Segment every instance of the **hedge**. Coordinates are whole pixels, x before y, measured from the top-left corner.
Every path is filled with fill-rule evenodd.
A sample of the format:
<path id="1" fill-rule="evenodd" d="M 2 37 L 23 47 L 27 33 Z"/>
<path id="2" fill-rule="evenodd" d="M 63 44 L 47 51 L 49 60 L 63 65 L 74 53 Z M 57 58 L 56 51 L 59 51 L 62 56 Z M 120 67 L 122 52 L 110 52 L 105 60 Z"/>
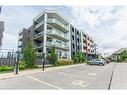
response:
<path id="1" fill-rule="evenodd" d="M 0 71 L 12 71 L 13 69 L 13 67 L 7 66 L 0 66 Z"/>
<path id="2" fill-rule="evenodd" d="M 56 63 L 56 66 L 69 65 L 74 64 L 73 60 L 69 59 L 58 59 Z"/>

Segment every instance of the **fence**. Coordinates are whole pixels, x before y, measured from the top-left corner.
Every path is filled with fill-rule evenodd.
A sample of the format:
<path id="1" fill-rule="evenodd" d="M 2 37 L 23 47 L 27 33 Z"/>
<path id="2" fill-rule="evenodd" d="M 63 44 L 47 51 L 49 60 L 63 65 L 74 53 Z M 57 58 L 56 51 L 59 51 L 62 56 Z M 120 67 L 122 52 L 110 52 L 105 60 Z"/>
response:
<path id="1" fill-rule="evenodd" d="M 17 53 L 11 50 L 0 50 L 0 66 L 14 66 L 16 63 L 16 58 L 17 60 L 16 56 L 17 58 Z"/>

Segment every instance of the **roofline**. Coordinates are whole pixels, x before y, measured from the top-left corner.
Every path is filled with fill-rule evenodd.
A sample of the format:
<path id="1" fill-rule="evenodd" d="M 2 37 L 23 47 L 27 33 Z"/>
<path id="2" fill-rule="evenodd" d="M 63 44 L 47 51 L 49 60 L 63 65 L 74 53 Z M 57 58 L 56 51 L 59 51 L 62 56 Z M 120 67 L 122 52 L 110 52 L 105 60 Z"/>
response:
<path id="1" fill-rule="evenodd" d="M 56 13 L 57 14 L 62 18 L 68 23 L 70 24 L 70 21 L 63 15 L 56 9 L 49 9 L 47 8 L 45 9 L 37 16 L 33 19 L 33 21 L 37 18 L 41 16 L 45 13 Z"/>

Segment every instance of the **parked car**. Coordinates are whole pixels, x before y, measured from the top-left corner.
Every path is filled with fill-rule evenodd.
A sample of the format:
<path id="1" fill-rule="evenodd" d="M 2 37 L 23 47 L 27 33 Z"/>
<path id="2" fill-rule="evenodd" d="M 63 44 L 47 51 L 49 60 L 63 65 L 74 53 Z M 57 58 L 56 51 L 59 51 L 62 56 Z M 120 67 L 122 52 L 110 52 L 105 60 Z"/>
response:
<path id="1" fill-rule="evenodd" d="M 111 62 L 110 61 L 108 58 L 106 61 L 107 64 Z"/>
<path id="2" fill-rule="evenodd" d="M 106 63 L 106 61 L 102 59 L 94 59 L 90 61 L 87 61 L 87 64 L 90 65 L 97 65 L 104 66 Z"/>

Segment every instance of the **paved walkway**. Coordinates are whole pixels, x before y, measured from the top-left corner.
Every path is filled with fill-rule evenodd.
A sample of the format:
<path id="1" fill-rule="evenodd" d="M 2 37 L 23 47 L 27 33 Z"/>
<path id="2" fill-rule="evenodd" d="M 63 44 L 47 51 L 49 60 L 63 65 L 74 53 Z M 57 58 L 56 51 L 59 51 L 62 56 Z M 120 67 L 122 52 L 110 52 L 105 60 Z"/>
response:
<path id="1" fill-rule="evenodd" d="M 116 63 L 116 65 L 113 76 L 111 87 L 111 89 L 127 89 L 127 63 Z"/>
<path id="2" fill-rule="evenodd" d="M 40 72 L 46 72 L 54 70 L 68 68 L 77 66 L 81 66 L 85 64 L 75 64 L 73 65 L 64 66 L 50 67 L 44 69 L 46 70 L 43 71 L 41 67 L 41 69 L 37 69 L 29 70 L 21 71 L 16 75 L 13 73 L 15 72 L 9 73 L 0 74 L 0 80 L 7 79 L 8 78 L 20 76 L 25 75 L 39 73 Z"/>

